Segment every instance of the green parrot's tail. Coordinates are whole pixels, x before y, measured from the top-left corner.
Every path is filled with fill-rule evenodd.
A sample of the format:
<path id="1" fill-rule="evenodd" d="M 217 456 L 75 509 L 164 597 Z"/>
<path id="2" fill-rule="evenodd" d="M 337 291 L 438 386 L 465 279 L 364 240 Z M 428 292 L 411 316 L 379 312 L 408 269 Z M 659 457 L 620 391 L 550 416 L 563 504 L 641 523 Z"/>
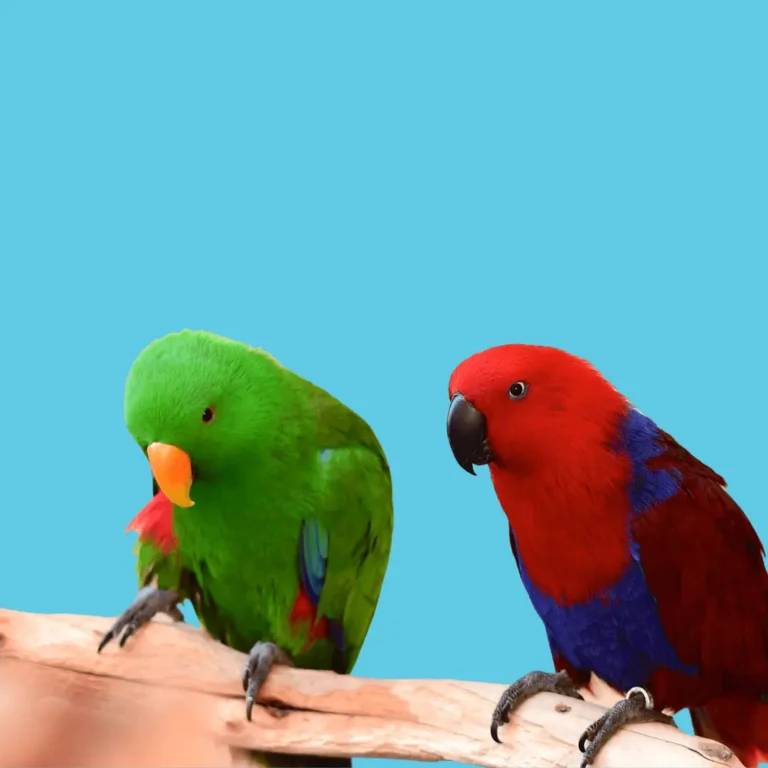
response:
<path id="1" fill-rule="evenodd" d="M 263 765 L 269 766 L 269 768 L 352 768 L 352 758 L 338 757 L 312 756 L 270 753 L 253 753 L 254 758 Z"/>

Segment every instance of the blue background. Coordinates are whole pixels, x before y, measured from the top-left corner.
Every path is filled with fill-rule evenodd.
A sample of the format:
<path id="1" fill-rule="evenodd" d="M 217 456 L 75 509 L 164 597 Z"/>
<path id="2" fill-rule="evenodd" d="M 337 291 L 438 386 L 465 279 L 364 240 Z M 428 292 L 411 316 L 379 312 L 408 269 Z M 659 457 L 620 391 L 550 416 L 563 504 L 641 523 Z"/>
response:
<path id="1" fill-rule="evenodd" d="M 445 436 L 448 374 L 467 354 L 495 344 L 514 341 L 554 344 L 589 358 L 645 412 L 721 473 L 766 540 L 764 364 L 768 188 L 766 3 L 461 3 L 339 3 L 3 3 L 0 7 L 0 253 L 2 257 L 2 535 L 0 605 L 32 611 L 117 614 L 135 594 L 132 541 L 123 528 L 149 496 L 149 469 L 122 424 L 123 384 L 132 360 L 151 339 L 184 327 L 204 328 L 260 346 L 361 413 L 376 430 L 391 461 L 396 499 L 396 530 L 389 573 L 356 674 L 510 681 L 528 670 L 551 666 L 544 633 L 521 587 L 509 549 L 506 526 L 484 469 L 473 479 L 454 464 Z"/>

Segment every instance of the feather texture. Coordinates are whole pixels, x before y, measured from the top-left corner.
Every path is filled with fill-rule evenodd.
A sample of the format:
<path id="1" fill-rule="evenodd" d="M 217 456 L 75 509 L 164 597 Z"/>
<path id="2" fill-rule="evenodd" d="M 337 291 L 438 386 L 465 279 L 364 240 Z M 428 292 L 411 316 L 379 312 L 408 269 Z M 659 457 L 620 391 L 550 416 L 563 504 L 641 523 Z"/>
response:
<path id="1" fill-rule="evenodd" d="M 723 478 L 692 455 L 611 387 L 590 364 L 558 349 L 509 344 L 484 351 L 465 360 L 452 374 L 448 395 L 458 393 L 484 416 L 492 482 L 510 524 L 510 541 L 525 588 L 544 623 L 556 668 L 567 670 L 579 684 L 593 672 L 621 691 L 637 685 L 651 690 L 658 708 L 691 709 L 696 732 L 725 742 L 748 767 L 768 758 L 768 581 L 762 544 L 744 512 L 727 492 Z M 507 389 L 515 380 L 528 383 L 528 395 L 518 402 L 510 402 Z"/>
<path id="2" fill-rule="evenodd" d="M 326 574 L 328 555 L 328 532 L 319 523 L 315 516 L 302 523 L 302 532 L 300 538 L 300 549 L 299 556 L 302 585 L 313 605 L 318 606 Z"/>
<path id="3" fill-rule="evenodd" d="M 142 582 L 150 572 L 159 576 L 158 583 L 192 600 L 201 623 L 217 639 L 246 653 L 256 641 L 273 641 L 287 652 L 298 666 L 350 672 L 372 620 L 387 565 L 392 531 L 392 490 L 388 464 L 376 436 L 364 420 L 326 392 L 282 366 L 264 352 L 208 333 L 185 331 L 151 343 L 134 363 L 126 385 L 126 422 L 135 440 L 145 451 L 153 441 L 172 445 L 187 454 L 193 472 L 191 508 L 173 508 L 165 495 L 158 492 L 128 527 L 138 532 L 137 565 Z M 215 412 L 215 420 L 200 418 L 207 410 Z"/>

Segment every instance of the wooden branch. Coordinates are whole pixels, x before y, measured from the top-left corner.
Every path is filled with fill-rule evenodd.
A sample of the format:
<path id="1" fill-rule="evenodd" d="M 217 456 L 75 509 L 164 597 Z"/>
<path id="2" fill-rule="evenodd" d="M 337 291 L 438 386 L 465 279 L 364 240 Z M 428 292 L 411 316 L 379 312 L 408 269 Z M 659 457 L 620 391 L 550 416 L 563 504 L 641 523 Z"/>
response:
<path id="1" fill-rule="evenodd" d="M 520 766 L 579 766 L 581 757 L 576 745 L 580 733 L 604 711 L 598 705 L 542 693 L 522 705 L 501 733 L 504 745 L 494 744 L 489 735 L 489 718 L 504 685 L 442 680 L 378 680 L 281 667 L 274 669 L 263 689 L 264 702 L 280 705 L 290 711 L 254 706 L 252 724 L 244 719 L 244 695 L 239 679 L 245 656 L 221 645 L 191 626 L 155 620 L 120 649 L 113 642 L 99 656 L 95 646 L 112 621 L 101 617 L 32 614 L 0 609 L 0 691 L 8 688 L 9 675 L 32 670 L 39 676 L 23 685 L 39 704 L 25 710 L 33 718 L 42 698 L 70 701 L 91 692 L 86 709 L 121 705 L 147 706 L 152 695 L 164 700 L 168 708 L 195 706 L 201 727 L 193 730 L 187 723 L 184 739 L 188 741 L 192 732 L 206 735 L 212 748 L 208 758 L 196 747 L 196 757 L 165 758 L 156 765 L 223 765 L 222 749 L 228 750 L 226 761 L 233 765 L 242 749 L 300 754 L 396 758 L 423 761 L 448 760 L 492 768 L 516 768 Z M 741 766 L 728 748 L 710 740 L 690 736 L 668 726 L 653 724 L 631 727 L 616 735 L 599 755 L 595 766 L 654 766 Z M 33 764 L 7 762 L 7 742 L 0 736 L 0 765 Z M 134 728 L 131 739 L 150 738 Z M 16 726 L 33 731 L 38 721 Z"/>

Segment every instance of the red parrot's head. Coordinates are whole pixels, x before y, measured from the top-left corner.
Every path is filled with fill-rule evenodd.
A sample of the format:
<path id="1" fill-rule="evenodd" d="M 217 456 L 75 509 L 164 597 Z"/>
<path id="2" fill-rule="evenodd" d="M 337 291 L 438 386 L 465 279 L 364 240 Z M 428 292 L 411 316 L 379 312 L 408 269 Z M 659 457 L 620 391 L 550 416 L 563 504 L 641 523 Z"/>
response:
<path id="1" fill-rule="evenodd" d="M 492 464 L 499 468 L 528 473 L 560 461 L 570 461 L 582 452 L 608 445 L 615 434 L 618 419 L 628 406 L 626 399 L 588 362 L 556 348 L 519 344 L 510 344 L 489 349 L 467 358 L 453 371 L 449 385 L 448 439 L 455 458 L 466 471 L 475 475 L 473 465 Z"/>

